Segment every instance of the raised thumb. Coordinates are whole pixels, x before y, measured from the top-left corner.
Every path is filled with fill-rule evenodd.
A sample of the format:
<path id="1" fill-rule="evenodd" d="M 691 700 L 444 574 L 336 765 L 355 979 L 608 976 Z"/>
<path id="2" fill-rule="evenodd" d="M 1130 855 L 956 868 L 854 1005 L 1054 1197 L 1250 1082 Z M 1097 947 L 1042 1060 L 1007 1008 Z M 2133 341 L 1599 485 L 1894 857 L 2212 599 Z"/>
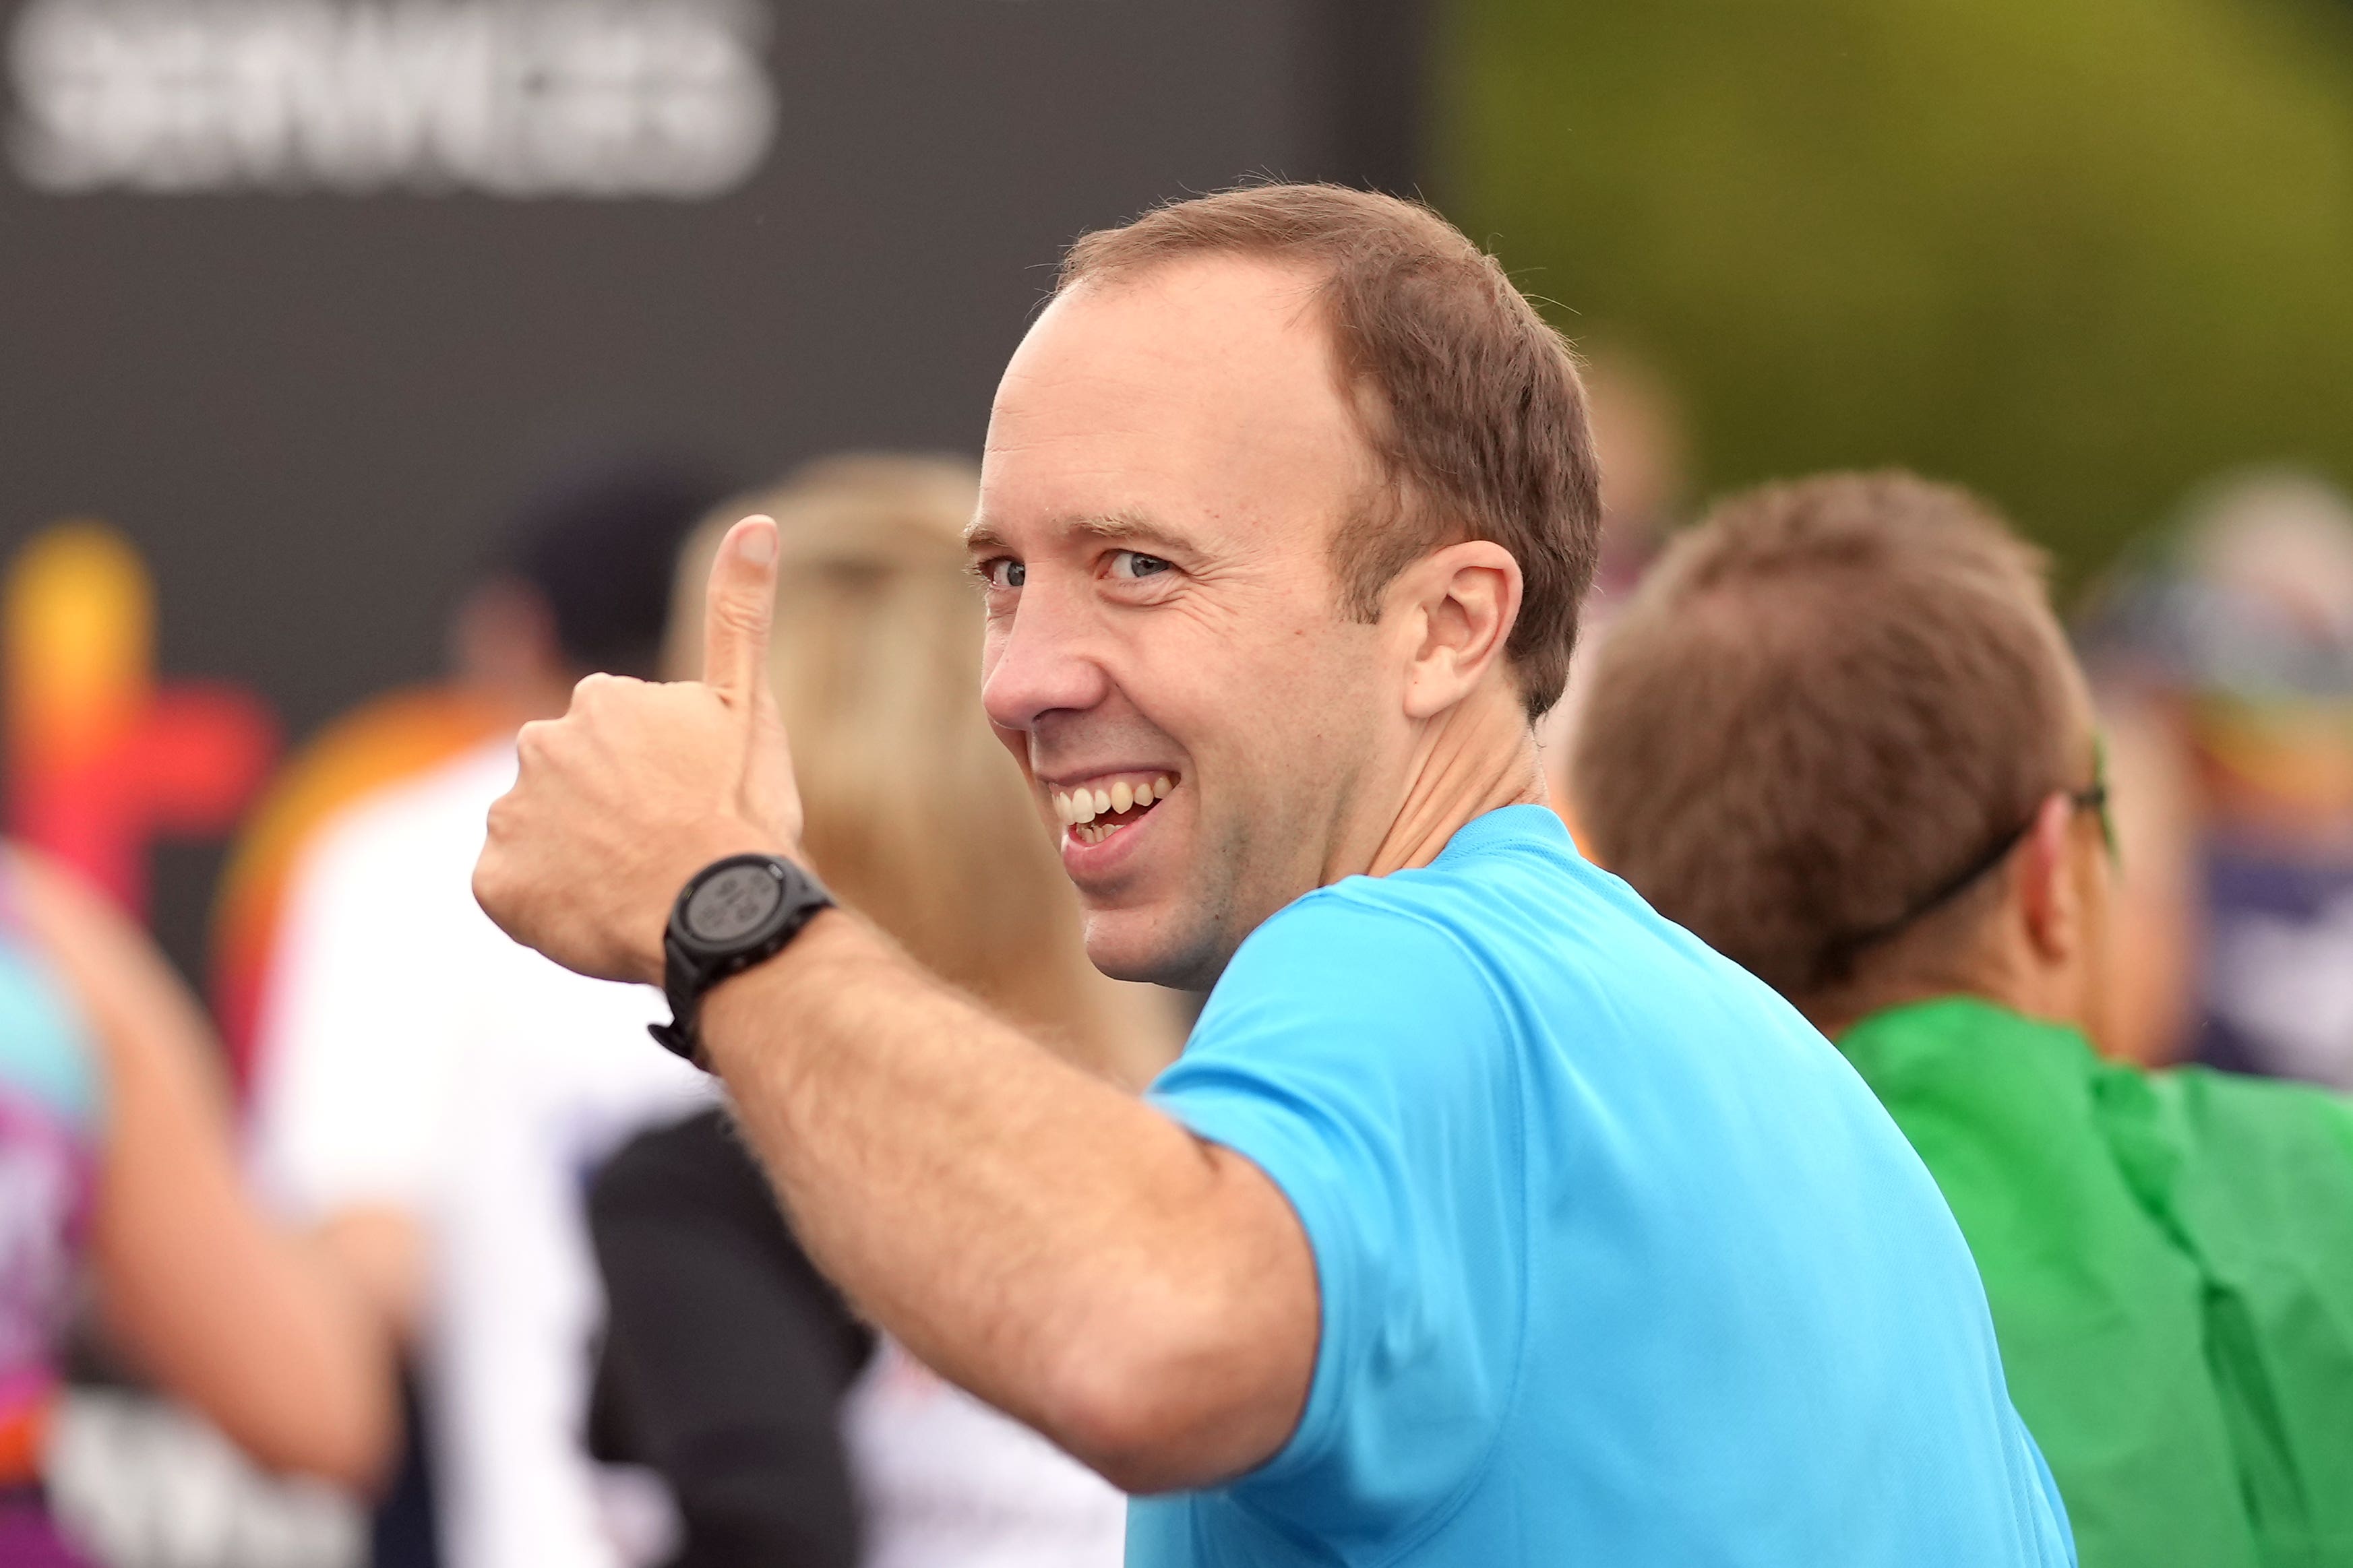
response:
<path id="1" fill-rule="evenodd" d="M 715 559 L 707 588 L 703 682 L 733 701 L 747 701 L 765 688 L 778 543 L 776 526 L 769 517 L 755 514 L 739 521 L 724 536 Z"/>

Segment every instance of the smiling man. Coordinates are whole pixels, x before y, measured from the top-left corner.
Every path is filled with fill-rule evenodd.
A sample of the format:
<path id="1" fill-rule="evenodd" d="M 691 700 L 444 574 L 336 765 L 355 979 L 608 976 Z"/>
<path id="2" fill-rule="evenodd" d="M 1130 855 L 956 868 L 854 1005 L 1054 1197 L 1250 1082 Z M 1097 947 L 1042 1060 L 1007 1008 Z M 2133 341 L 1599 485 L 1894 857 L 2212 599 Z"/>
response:
<path id="1" fill-rule="evenodd" d="M 712 573 L 705 680 L 666 687 L 593 679 L 564 721 L 526 730 L 518 787 L 494 809 L 476 891 L 508 931 L 575 969 L 665 984 L 680 1020 L 668 1037 L 722 1074 L 808 1249 L 871 1316 L 941 1373 L 1023 1418 L 1133 1492 L 1132 1563 L 2044 1564 L 2071 1559 L 2063 1516 L 2010 1403 L 1977 1275 L 1934 1184 L 1858 1080 L 1795 1012 L 1580 859 L 1544 799 L 1531 723 L 1560 692 L 1594 550 L 1597 476 L 1571 357 L 1491 260 L 1424 208 L 1329 187 L 1265 186 L 1182 204 L 1080 242 L 998 391 L 971 545 L 989 610 L 982 694 L 1086 905 L 1088 952 L 1111 974 L 1215 989 L 1184 1057 L 1141 1102 L 1092 1079 L 920 972 L 801 871 L 790 747 L 762 682 L 774 534 L 764 519 L 738 524 Z"/>

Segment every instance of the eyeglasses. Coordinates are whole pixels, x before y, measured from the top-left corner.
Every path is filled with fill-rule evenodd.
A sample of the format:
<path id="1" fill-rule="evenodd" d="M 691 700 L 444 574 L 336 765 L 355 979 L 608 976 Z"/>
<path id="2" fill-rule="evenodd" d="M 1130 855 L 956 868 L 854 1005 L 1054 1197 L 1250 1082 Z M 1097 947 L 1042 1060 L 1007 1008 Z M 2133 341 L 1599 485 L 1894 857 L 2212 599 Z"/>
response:
<path id="1" fill-rule="evenodd" d="M 1953 900 L 2000 865 L 2032 830 L 2040 815 L 2040 805 L 2025 821 L 1990 844 L 1983 852 L 1892 920 L 1838 939 L 1828 945 L 1818 966 L 1818 984 L 1836 979 L 1857 954 L 1889 939 Z M 2073 812 L 2096 811 L 2106 852 L 2112 863 L 2120 863 L 2120 844 L 2110 805 L 2104 738 L 2094 736 L 2093 781 L 2088 786 L 2064 795 Z"/>

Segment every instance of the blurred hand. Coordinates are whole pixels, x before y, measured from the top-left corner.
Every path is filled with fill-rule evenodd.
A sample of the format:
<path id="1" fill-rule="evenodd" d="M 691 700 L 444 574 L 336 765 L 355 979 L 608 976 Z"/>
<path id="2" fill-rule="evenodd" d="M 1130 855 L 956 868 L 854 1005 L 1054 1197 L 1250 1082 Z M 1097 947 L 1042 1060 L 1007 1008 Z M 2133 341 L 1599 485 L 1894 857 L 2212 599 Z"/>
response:
<path id="1" fill-rule="evenodd" d="M 662 936 L 671 905 L 687 880 L 704 866 L 729 854 L 754 851 L 798 857 L 802 814 L 786 734 L 766 679 L 777 540 L 774 521 L 755 515 L 737 523 L 722 544 L 709 584 L 703 679 L 698 682 L 654 683 L 596 674 L 578 683 L 565 718 L 524 725 L 520 733 L 518 783 L 492 806 L 472 889 L 483 910 L 509 934 L 579 973 L 659 984 L 663 968 Z"/>

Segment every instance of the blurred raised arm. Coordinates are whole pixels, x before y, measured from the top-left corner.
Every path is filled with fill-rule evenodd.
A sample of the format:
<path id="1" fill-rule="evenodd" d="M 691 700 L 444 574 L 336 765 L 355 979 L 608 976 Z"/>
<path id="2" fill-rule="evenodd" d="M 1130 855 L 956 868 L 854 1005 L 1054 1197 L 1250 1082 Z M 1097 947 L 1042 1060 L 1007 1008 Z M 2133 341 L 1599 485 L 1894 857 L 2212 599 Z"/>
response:
<path id="1" fill-rule="evenodd" d="M 11 853 L 25 920 L 84 1010 L 101 1053 L 106 1110 L 93 1253 L 103 1316 L 110 1329 L 163 1387 L 204 1413 L 259 1461 L 274 1468 L 309 1471 L 364 1491 L 379 1482 L 393 1452 L 399 1421 L 389 1329 L 343 1272 L 311 1245 L 269 1222 L 241 1184 L 218 1049 L 197 1004 L 141 931 L 69 872 L 20 849 Z"/>

